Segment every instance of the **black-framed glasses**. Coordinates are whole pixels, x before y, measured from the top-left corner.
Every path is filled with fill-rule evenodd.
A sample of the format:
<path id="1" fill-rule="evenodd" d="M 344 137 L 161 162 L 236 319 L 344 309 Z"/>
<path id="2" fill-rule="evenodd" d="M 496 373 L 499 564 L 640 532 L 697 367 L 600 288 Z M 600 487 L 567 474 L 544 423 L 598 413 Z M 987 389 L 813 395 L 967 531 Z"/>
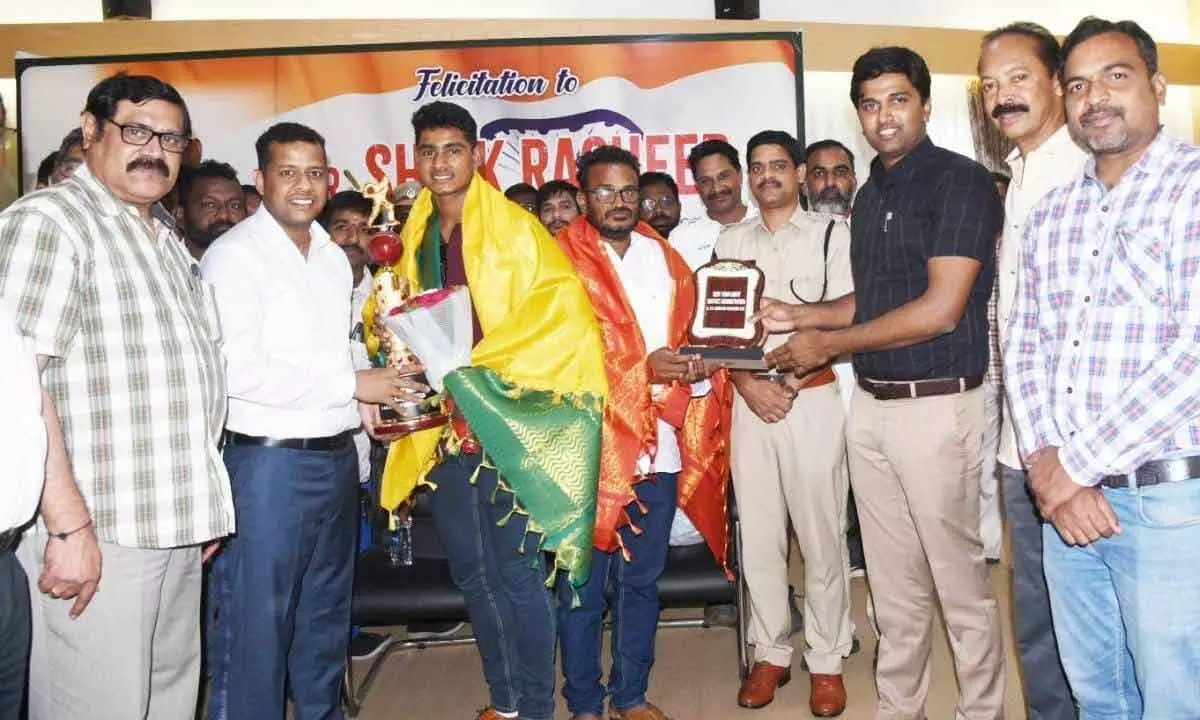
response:
<path id="1" fill-rule="evenodd" d="M 634 186 L 629 186 L 618 189 L 608 186 L 600 186 L 598 188 L 587 190 L 587 194 L 593 197 L 599 202 L 603 204 L 607 204 L 611 203 L 619 196 L 622 201 L 628 203 L 634 203 L 638 201 L 640 194 L 639 188 Z"/>
<path id="2" fill-rule="evenodd" d="M 656 198 L 643 198 L 640 202 L 640 206 L 641 210 L 647 213 L 651 213 L 656 209 L 670 210 L 678 206 L 678 200 L 670 195 L 666 195 Z"/>
<path id="3" fill-rule="evenodd" d="M 183 153 L 190 144 L 191 138 L 186 135 L 170 132 L 158 132 L 141 125 L 131 124 L 122 124 L 110 119 L 106 121 L 119 128 L 123 142 L 130 145 L 144 146 L 150 143 L 153 139 L 158 138 L 161 147 L 164 151 L 179 154 Z"/>

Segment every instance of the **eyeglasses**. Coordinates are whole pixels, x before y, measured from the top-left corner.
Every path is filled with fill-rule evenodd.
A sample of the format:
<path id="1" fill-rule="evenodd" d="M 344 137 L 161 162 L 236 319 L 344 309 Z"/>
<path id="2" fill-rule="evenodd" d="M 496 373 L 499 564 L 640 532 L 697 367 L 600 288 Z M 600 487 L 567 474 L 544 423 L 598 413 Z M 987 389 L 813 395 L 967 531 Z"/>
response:
<path id="1" fill-rule="evenodd" d="M 145 146 L 155 138 L 159 139 L 160 147 L 165 151 L 178 154 L 182 153 L 190 146 L 191 138 L 183 134 L 168 132 L 157 132 L 140 125 L 118 123 L 110 118 L 106 120 L 120 129 L 122 141 L 129 145 L 140 146 Z"/>
<path id="2" fill-rule="evenodd" d="M 599 202 L 603 204 L 610 204 L 619 196 L 622 201 L 628 203 L 636 203 L 640 195 L 639 188 L 632 186 L 625 187 L 618 190 L 610 186 L 601 186 L 592 190 L 586 190 L 587 194 L 593 197 Z"/>
<path id="3" fill-rule="evenodd" d="M 665 195 L 656 199 L 647 197 L 641 200 L 640 205 L 641 210 L 647 213 L 653 212 L 657 208 L 665 210 L 669 210 L 678 206 L 678 202 L 673 196 Z"/>

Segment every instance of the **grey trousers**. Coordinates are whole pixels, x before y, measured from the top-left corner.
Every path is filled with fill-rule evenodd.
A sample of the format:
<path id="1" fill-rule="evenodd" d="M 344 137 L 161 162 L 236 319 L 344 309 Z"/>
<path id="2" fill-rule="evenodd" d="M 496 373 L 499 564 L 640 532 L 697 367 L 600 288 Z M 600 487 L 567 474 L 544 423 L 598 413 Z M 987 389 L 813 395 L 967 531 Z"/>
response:
<path id="1" fill-rule="evenodd" d="M 1042 558 L 1042 521 L 1026 485 L 1027 473 L 1001 464 L 1003 506 L 1010 534 L 1011 559 L 1013 571 L 1012 592 L 1014 627 L 1028 720 L 1075 720 L 1077 713 L 1061 662 L 1053 628 Z"/>

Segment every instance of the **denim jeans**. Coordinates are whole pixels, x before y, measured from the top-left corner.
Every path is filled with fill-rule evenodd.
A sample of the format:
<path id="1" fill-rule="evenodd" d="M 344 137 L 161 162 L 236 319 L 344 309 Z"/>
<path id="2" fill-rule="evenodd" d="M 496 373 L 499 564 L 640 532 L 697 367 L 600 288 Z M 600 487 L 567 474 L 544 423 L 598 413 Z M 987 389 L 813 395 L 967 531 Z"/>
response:
<path id="1" fill-rule="evenodd" d="M 633 523 L 641 532 L 636 534 L 627 527 L 619 530 L 632 559 L 627 563 L 619 551 L 610 553 L 594 550 L 589 580 L 578 590 L 580 606 L 572 609 L 572 590 L 564 575 L 558 578 L 560 639 L 565 680 L 563 693 L 572 714 L 592 713 L 602 715 L 606 690 L 602 683 L 601 655 L 603 619 L 608 591 L 612 592 L 612 663 L 607 691 L 611 696 L 611 707 L 623 710 L 644 704 L 654 655 L 655 638 L 660 607 L 656 583 L 665 566 L 670 529 L 676 503 L 677 473 L 658 473 L 634 486 L 646 513 L 642 513 L 635 503 L 628 509 Z"/>
<path id="2" fill-rule="evenodd" d="M 482 468 L 472 483 L 471 479 L 480 463 L 479 455 L 449 456 L 430 473 L 428 480 L 437 486 L 430 496 L 430 510 L 447 559 L 452 579 L 464 596 L 493 705 L 499 712 L 518 712 L 521 720 L 552 720 L 554 713 L 555 652 L 555 618 L 546 584 L 546 565 L 538 548 L 538 537 L 527 531 L 527 517 L 513 513 L 514 496 L 497 488 L 498 478 L 495 470 Z"/>
<path id="3" fill-rule="evenodd" d="M 1000 464 L 1004 514 L 1009 529 L 1012 570 L 1013 623 L 1028 720 L 1075 720 L 1077 712 L 1062 666 L 1057 642 L 1054 636 L 1050 604 L 1043 567 L 1043 522 L 1027 488 L 1027 472 Z"/>
<path id="4" fill-rule="evenodd" d="M 230 637 L 222 609 L 228 607 L 231 590 L 227 575 L 224 571 L 225 553 L 219 550 L 209 563 L 205 602 L 204 631 L 205 661 L 210 682 L 210 693 L 208 705 L 208 717 L 212 720 L 227 720 L 226 670 L 230 647 Z"/>
<path id="5" fill-rule="evenodd" d="M 224 710 L 230 720 L 283 720 L 287 693 L 292 697 L 292 715 L 296 720 L 341 719 L 340 686 L 347 655 L 356 535 L 358 477 L 355 449 L 352 444 L 337 452 L 307 451 L 255 446 L 227 446 L 223 454 L 231 479 L 238 530 L 223 551 L 216 588 L 226 583 L 227 592 L 218 609 L 225 664 L 214 677 L 214 686 L 224 686 Z"/>
<path id="6" fill-rule="evenodd" d="M 1200 520 L 1200 478 L 1139 488 L 1102 490 L 1119 520 L 1122 533 L 1081 548 L 1066 545 L 1050 523 L 1044 528 L 1044 562 L 1055 627 L 1064 668 L 1080 709 L 1080 720 L 1195 720 L 1200 714 Z"/>
<path id="7" fill-rule="evenodd" d="M 26 674 L 30 652 L 31 626 L 30 595 L 25 573 L 13 552 L 9 550 L 0 553 L 0 720 L 16 720 L 20 718 L 26 687 Z"/>

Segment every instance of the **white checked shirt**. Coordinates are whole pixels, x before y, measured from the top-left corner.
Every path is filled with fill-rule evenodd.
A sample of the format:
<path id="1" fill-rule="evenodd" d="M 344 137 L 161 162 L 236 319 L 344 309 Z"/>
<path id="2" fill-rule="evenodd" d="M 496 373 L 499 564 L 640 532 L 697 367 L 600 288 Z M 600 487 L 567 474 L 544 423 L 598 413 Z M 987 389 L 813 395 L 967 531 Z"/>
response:
<path id="1" fill-rule="evenodd" d="M 1049 446 L 1059 447 L 1059 458 L 1068 475 L 1080 485 L 1095 485 L 1105 475 L 1130 473 L 1148 460 L 1200 452 L 1200 147 L 1173 140 L 1161 131 L 1140 159 L 1127 170 L 1110 192 L 1096 177 L 1092 159 L 1076 182 L 1052 191 L 1030 214 L 1022 242 L 1021 274 L 1005 347 L 1005 376 L 1013 419 L 1024 455 Z"/>
<path id="2" fill-rule="evenodd" d="M 1022 232 L 1031 209 L 1053 188 L 1068 184 L 1078 179 L 1088 155 L 1073 142 L 1065 124 L 1025 157 L 1015 148 L 1006 160 L 1013 173 L 1005 201 L 1005 223 L 1002 238 L 998 249 L 996 315 L 995 327 L 1001 348 L 1006 336 L 1016 294 Z M 1023 466 L 1018 450 L 1010 409 L 1003 414 L 998 453 L 999 461 L 1010 468 L 1019 469 Z"/>
<path id="3" fill-rule="evenodd" d="M 19 329 L 34 340 L 38 354 L 52 358 L 41 379 L 60 417 L 71 467 L 101 540 L 129 547 L 164 548 L 192 545 L 229 534 L 235 529 L 229 479 L 216 447 L 225 415 L 225 385 L 218 344 L 219 329 L 212 300 L 178 234 L 166 223 L 156 220 L 153 231 L 90 173 L 85 164 L 68 182 L 25 196 L 0 215 L 0 294 L 15 299 Z"/>
<path id="4" fill-rule="evenodd" d="M 47 440 L 42 414 L 42 393 L 37 365 L 35 344 L 32 339 L 21 334 L 16 325 L 14 301 L 7 297 L 0 299 L 0 397 L 4 398 L 0 418 L 0 456 L 5 460 L 4 481 L 0 483 L 0 533 L 22 526 L 31 520 L 38 506 L 44 483 Z"/>
<path id="5" fill-rule="evenodd" d="M 631 243 L 622 259 L 606 241 L 601 243 L 616 272 L 635 315 L 648 354 L 669 344 L 669 324 L 675 288 L 666 257 L 661 246 L 654 240 L 634 232 L 631 236 Z M 657 455 L 652 459 L 645 453 L 639 458 L 638 473 L 674 473 L 683 469 L 676 428 L 660 419 L 658 423 L 657 442 Z M 700 396 L 709 392 L 710 384 L 705 380 L 693 385 L 693 396 Z M 652 385 L 652 391 L 662 387 Z"/>
<path id="6" fill-rule="evenodd" d="M 201 265 L 205 280 L 212 283 L 223 324 L 223 349 L 226 357 L 229 392 L 228 429 L 242 434 L 282 438 L 311 438 L 331 436 L 361 426 L 354 398 L 356 382 L 350 344 L 352 271 L 343 251 L 315 221 L 312 225 L 310 249 L 306 259 L 263 204 L 258 211 L 223 235 L 205 253 Z"/>

